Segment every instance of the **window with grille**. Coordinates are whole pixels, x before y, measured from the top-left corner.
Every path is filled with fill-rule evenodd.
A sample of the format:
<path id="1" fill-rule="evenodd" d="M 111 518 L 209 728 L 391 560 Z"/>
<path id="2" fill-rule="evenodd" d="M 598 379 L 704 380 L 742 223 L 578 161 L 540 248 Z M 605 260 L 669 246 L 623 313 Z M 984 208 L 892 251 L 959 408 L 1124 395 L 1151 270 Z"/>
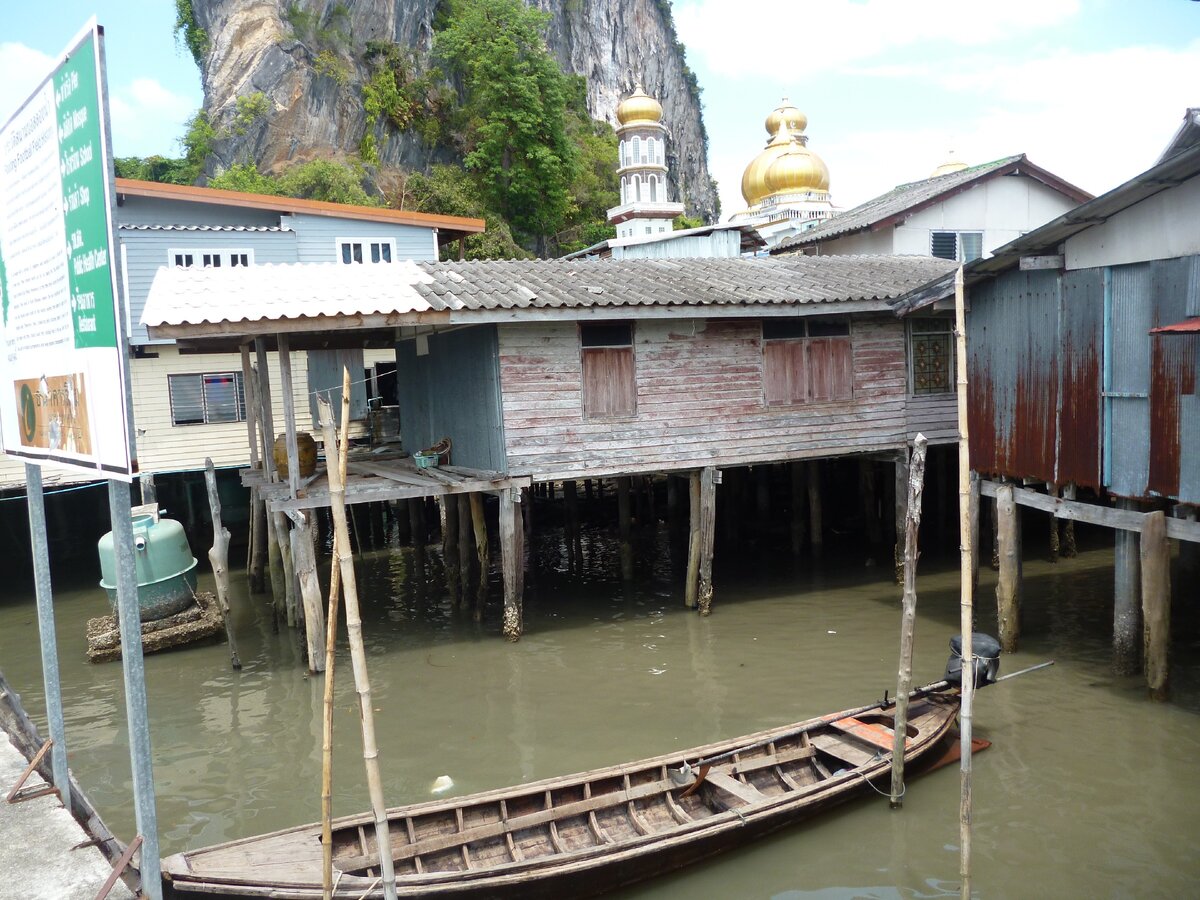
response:
<path id="1" fill-rule="evenodd" d="M 636 414 L 636 390 L 632 323 L 580 324 L 582 380 L 582 403 L 584 417 L 590 419 L 632 416 Z"/>
<path id="2" fill-rule="evenodd" d="M 953 322 L 946 318 L 914 318 L 909 321 L 909 359 L 911 392 L 915 395 L 951 393 L 955 390 L 954 379 L 954 355 Z"/>
<path id="3" fill-rule="evenodd" d="M 253 263 L 253 251 L 240 249 L 225 250 L 209 249 L 188 250 L 171 248 L 168 252 L 168 259 L 172 267 L 181 268 L 190 268 L 198 266 L 208 268 L 246 267 Z"/>
<path id="4" fill-rule="evenodd" d="M 847 319 L 827 317 L 796 319 L 767 319 L 762 321 L 764 403 L 769 406 L 782 406 L 850 399 L 853 394 L 853 372 L 850 324 Z"/>
<path id="5" fill-rule="evenodd" d="M 930 246 L 930 255 L 935 257 L 962 262 L 969 262 L 982 256 L 982 232 L 933 231 L 931 235 Z"/>
<path id="6" fill-rule="evenodd" d="M 368 239 L 338 239 L 338 259 L 344 264 L 370 264 L 391 263 L 395 257 L 395 244 L 393 239 L 372 240 Z"/>
<path id="7" fill-rule="evenodd" d="M 246 413 L 241 372 L 223 372 L 225 373 L 168 375 L 168 380 L 172 421 L 172 425 L 214 424 L 244 421 Z"/>

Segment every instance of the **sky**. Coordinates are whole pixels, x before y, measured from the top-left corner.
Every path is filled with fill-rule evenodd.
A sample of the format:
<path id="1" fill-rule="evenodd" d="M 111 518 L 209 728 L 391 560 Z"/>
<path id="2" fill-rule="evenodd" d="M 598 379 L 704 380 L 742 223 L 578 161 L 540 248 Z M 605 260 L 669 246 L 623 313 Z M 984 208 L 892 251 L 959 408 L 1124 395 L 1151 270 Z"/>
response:
<path id="1" fill-rule="evenodd" d="M 767 141 L 763 120 L 786 96 L 808 116 L 809 145 L 830 167 L 833 203 L 848 209 L 903 182 L 924 178 L 951 155 L 971 165 L 1023 152 L 1037 165 L 1092 193 L 1101 194 L 1150 167 L 1180 125 L 1186 107 L 1200 105 L 1200 3 L 1195 0 L 707 0 L 674 0 L 675 23 L 703 92 L 704 119 L 710 136 L 709 166 L 720 187 L 723 218 L 745 207 L 739 191 L 742 171 Z M 177 155 L 185 121 L 203 103 L 198 69 L 173 37 L 174 0 L 56 0 L 52 10 L 27 0 L 0 0 L 0 125 L 47 74 L 58 54 L 93 14 L 104 27 L 115 155 Z"/>

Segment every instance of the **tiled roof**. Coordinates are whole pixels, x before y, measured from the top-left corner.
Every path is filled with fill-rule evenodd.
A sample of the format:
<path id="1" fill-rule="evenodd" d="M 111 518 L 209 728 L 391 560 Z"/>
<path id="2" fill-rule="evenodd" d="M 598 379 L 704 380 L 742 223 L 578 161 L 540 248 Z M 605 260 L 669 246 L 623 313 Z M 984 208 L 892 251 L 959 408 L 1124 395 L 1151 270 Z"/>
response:
<path id="1" fill-rule="evenodd" d="M 775 306 L 876 300 L 881 310 L 887 309 L 885 302 L 954 268 L 953 262 L 918 256 L 789 256 L 771 259 L 651 259 L 591 261 L 481 261 L 349 266 L 334 263 L 265 265 L 234 269 L 160 269 L 153 283 L 141 322 L 148 326 L 254 322 L 343 317 L 347 320 L 327 327 L 354 329 L 363 316 L 448 311 L 453 322 L 513 321 L 513 311 L 629 310 L 666 307 L 697 311 L 717 307 Z"/>
<path id="2" fill-rule="evenodd" d="M 780 243 L 776 251 L 782 251 L 809 246 L 853 233 L 869 230 L 882 223 L 918 210 L 944 196 L 965 188 L 978 181 L 1017 170 L 1032 176 L 1082 203 L 1092 196 L 1029 162 L 1023 153 L 932 178 L 904 184 Z"/>

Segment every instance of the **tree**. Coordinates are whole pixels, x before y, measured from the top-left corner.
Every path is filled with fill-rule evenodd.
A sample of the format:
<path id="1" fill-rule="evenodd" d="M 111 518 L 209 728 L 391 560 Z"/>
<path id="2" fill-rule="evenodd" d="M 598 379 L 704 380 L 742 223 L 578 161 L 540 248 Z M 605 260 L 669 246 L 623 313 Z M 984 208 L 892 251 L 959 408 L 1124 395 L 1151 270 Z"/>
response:
<path id="1" fill-rule="evenodd" d="M 573 208 L 570 186 L 575 174 L 577 154 L 566 133 L 565 120 L 568 84 L 561 70 L 546 48 L 542 33 L 551 16 L 526 6 L 521 0 L 450 0 L 445 28 L 436 34 L 433 48 L 462 83 L 467 124 L 465 165 L 477 175 L 484 200 L 518 229 L 536 237 L 543 249 L 546 237 L 560 230 Z"/>

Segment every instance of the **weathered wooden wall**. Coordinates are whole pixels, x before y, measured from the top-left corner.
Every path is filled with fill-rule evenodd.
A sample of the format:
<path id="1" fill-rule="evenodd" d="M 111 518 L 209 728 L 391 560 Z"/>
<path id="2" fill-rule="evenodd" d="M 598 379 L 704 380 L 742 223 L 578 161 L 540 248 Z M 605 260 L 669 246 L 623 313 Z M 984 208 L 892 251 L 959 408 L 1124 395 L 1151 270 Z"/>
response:
<path id="1" fill-rule="evenodd" d="M 503 403 L 503 426 L 510 474 L 543 480 L 716 465 L 729 466 L 893 448 L 904 444 L 908 424 L 905 406 L 906 380 L 903 323 L 882 315 L 852 319 L 853 396 L 850 400 L 767 407 L 764 402 L 761 320 L 637 320 L 633 339 L 637 401 L 636 416 L 587 420 L 583 415 L 580 346 L 575 322 L 499 326 L 499 361 Z"/>

